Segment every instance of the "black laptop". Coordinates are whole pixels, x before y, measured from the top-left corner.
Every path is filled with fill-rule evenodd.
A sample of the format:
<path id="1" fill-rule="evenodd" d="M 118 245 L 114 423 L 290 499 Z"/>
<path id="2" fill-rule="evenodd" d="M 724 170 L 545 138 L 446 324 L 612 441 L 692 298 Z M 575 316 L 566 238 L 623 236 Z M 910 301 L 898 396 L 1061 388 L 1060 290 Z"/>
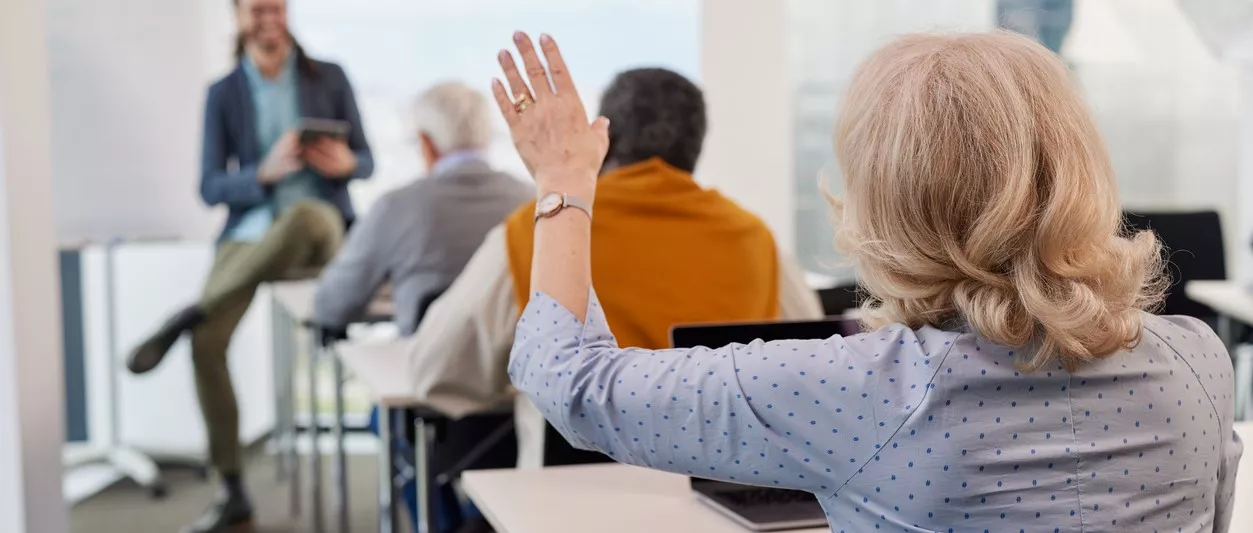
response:
<path id="1" fill-rule="evenodd" d="M 825 514 L 815 496 L 807 492 L 794 490 L 751 486 L 692 477 L 691 486 L 702 500 L 751 531 L 773 531 L 827 526 Z M 676 348 L 707 347 L 719 347 L 734 343 L 746 344 L 758 339 L 768 341 L 791 339 L 825 339 L 837 335 L 853 335 L 861 332 L 857 320 L 821 320 L 823 321 L 746 323 L 676 326 L 671 331 L 671 345 Z"/>

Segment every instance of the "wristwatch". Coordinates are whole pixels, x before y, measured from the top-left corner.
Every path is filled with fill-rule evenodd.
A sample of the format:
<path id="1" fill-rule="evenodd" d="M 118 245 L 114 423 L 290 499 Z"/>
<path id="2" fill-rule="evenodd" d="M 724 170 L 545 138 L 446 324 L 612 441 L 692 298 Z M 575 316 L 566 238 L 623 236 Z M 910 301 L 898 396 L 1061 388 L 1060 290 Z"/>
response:
<path id="1" fill-rule="evenodd" d="M 535 223 L 544 218 L 549 218 L 554 216 L 566 208 L 571 207 L 584 211 L 590 219 L 592 215 L 592 209 L 589 203 L 564 193 L 551 192 L 544 195 L 537 201 L 535 213 Z"/>

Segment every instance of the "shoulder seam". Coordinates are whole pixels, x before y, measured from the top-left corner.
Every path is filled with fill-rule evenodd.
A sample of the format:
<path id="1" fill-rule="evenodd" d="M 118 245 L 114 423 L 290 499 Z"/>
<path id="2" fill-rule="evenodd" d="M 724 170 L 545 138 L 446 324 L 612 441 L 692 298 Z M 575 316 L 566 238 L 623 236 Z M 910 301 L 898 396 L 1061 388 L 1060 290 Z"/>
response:
<path id="1" fill-rule="evenodd" d="M 892 432 L 890 436 L 881 443 L 874 451 L 844 482 L 827 497 L 828 499 L 834 497 L 868 466 L 873 459 L 891 442 L 904 426 L 920 408 L 930 392 L 937 376 L 957 342 L 964 335 L 960 335 L 951 342 L 936 366 L 932 376 L 924 387 L 922 396 L 910 412 Z"/>
<path id="2" fill-rule="evenodd" d="M 1192 365 L 1174 346 L 1155 331 L 1145 326 L 1144 330 L 1160 340 L 1166 346 L 1187 366 L 1198 385 L 1202 390 L 1206 398 L 1210 405 L 1219 427 L 1218 432 L 1221 438 L 1222 432 L 1222 423 L 1223 417 L 1221 412 L 1219 412 L 1211 394 L 1196 370 Z"/>
<path id="3" fill-rule="evenodd" d="M 1073 389 L 1073 375 L 1068 372 L 1067 393 L 1067 398 L 1068 408 L 1070 412 L 1070 427 L 1072 435 L 1072 444 L 1074 452 L 1075 468 L 1075 495 L 1076 499 L 1080 533 L 1085 530 L 1082 497 L 1082 482 L 1081 469 L 1082 457 L 1078 452 L 1079 448 L 1076 427 L 1076 414 L 1071 393 Z"/>

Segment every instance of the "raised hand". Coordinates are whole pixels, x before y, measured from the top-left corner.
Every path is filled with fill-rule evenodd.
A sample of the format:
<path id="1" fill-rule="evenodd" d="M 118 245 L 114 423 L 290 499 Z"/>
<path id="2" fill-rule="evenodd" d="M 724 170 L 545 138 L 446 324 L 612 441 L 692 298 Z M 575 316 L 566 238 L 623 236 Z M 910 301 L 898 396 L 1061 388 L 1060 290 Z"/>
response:
<path id="1" fill-rule="evenodd" d="M 541 34 L 540 43 L 548 68 L 541 63 L 529 37 L 523 32 L 514 33 L 514 40 L 523 63 L 528 86 L 509 51 L 501 49 L 498 58 L 508 84 L 508 90 L 500 80 L 493 80 L 493 94 L 508 125 L 516 148 L 536 182 L 538 193 L 558 192 L 576 195 L 589 199 L 594 194 L 596 178 L 608 148 L 608 120 L 602 117 L 589 124 L 587 115 L 558 47 L 551 37 Z"/>

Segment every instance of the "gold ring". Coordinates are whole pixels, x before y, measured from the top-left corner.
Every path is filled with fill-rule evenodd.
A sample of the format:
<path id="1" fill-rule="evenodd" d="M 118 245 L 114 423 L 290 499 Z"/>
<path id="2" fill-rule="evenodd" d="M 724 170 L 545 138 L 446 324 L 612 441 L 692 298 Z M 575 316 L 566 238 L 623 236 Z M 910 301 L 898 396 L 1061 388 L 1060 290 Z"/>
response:
<path id="1" fill-rule="evenodd" d="M 531 107 L 535 102 L 530 95 L 523 95 L 514 103 L 514 107 L 516 112 L 521 114 Z"/>

